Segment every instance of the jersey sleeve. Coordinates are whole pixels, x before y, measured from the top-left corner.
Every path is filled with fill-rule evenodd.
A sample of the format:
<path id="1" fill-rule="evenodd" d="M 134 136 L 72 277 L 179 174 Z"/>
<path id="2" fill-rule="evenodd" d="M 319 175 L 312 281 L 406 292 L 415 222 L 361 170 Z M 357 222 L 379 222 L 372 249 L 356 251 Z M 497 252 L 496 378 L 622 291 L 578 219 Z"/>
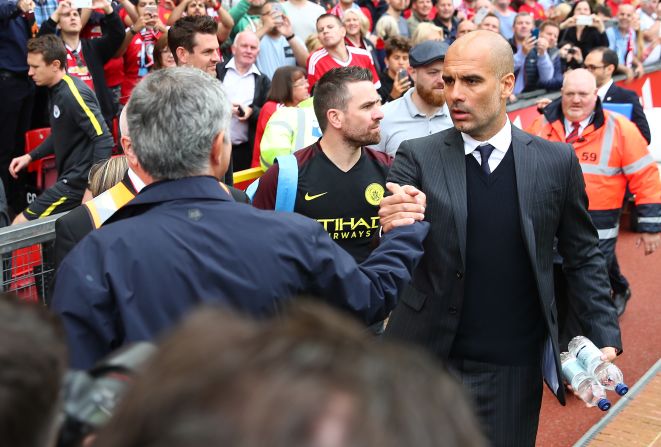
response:
<path id="1" fill-rule="evenodd" d="M 276 163 L 269 168 L 266 172 L 259 180 L 259 184 L 253 199 L 253 206 L 260 209 L 270 210 L 274 210 L 275 206 L 277 189 L 277 185 L 279 170 L 278 164 Z"/>

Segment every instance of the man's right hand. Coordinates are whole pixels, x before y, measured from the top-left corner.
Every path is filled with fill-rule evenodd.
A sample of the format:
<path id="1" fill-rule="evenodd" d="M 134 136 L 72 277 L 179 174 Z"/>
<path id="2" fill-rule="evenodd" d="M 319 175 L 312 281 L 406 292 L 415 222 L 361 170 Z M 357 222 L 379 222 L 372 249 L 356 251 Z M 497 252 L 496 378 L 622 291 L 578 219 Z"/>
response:
<path id="1" fill-rule="evenodd" d="M 11 162 L 9 166 L 9 171 L 13 178 L 18 178 L 18 173 L 23 169 L 28 166 L 32 159 L 28 153 L 24 155 L 19 157 L 14 158 Z"/>
<path id="2" fill-rule="evenodd" d="M 414 187 L 409 185 L 401 186 L 399 184 L 387 182 L 386 187 L 393 195 L 385 197 L 381 200 L 379 212 L 380 223 L 385 233 L 396 227 L 413 224 L 416 221 L 423 221 L 426 204 L 426 195 L 421 191 Z"/>
<path id="3" fill-rule="evenodd" d="M 393 84 L 393 86 L 390 95 L 393 99 L 397 99 L 401 97 L 411 86 L 409 77 L 401 78 L 400 79 L 398 75 Z"/>

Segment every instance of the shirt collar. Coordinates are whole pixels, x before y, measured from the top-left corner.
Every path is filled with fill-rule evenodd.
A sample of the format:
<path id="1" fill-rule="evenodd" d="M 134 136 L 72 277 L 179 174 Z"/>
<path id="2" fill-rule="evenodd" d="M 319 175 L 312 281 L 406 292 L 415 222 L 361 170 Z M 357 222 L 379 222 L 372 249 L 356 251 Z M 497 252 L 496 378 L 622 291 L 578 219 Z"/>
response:
<path id="1" fill-rule="evenodd" d="M 232 57 L 228 63 L 227 62 L 226 68 L 230 69 L 230 68 L 234 70 L 240 76 L 245 76 L 249 74 L 254 74 L 258 76 L 262 74 L 260 72 L 257 68 L 255 64 L 252 64 L 252 65 L 246 74 L 242 75 L 237 70 L 234 57 Z"/>
<path id="2" fill-rule="evenodd" d="M 597 93 L 602 102 L 604 101 L 605 96 L 607 92 L 610 88 L 613 83 L 613 82 L 612 78 L 611 80 L 598 89 Z"/>
<path id="3" fill-rule="evenodd" d="M 128 172 L 127 172 L 130 180 L 136 192 L 139 193 L 146 185 L 131 168 L 128 168 Z"/>
<path id="4" fill-rule="evenodd" d="M 495 147 L 499 151 L 506 153 L 510 146 L 512 141 L 512 131 L 510 119 L 508 117 L 506 122 L 499 132 L 486 141 L 478 141 L 466 133 L 460 132 L 464 143 L 465 154 L 467 155 L 471 153 L 479 146 L 488 143 Z"/>
<path id="5" fill-rule="evenodd" d="M 579 135 L 582 134 L 585 129 L 590 123 L 593 119 L 594 113 L 593 113 L 583 120 L 579 122 Z M 569 121 L 565 116 L 564 120 L 564 124 L 567 135 L 572 132 L 573 126 L 571 121 Z"/>
<path id="6" fill-rule="evenodd" d="M 66 49 L 70 52 L 76 51 L 77 53 L 81 53 L 82 40 L 79 40 L 77 47 L 74 49 L 67 44 L 65 44 Z"/>
<path id="7" fill-rule="evenodd" d="M 411 117 L 415 118 L 416 116 L 427 117 L 426 115 L 419 111 L 412 99 L 414 88 L 410 88 L 403 96 L 403 100 Z M 444 116 L 449 116 L 449 110 L 446 102 L 444 105 L 436 111 L 436 113 L 431 117 Z"/>

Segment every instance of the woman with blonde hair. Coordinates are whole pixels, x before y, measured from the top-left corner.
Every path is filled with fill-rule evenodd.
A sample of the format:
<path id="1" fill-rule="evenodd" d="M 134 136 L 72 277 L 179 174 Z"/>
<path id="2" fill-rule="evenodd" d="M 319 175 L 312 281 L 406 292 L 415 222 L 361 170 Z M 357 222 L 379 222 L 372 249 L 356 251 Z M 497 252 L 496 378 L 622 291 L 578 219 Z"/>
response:
<path id="1" fill-rule="evenodd" d="M 381 67 L 385 66 L 385 42 L 391 37 L 400 35 L 399 28 L 397 20 L 388 14 L 384 14 L 378 21 L 375 27 L 374 32 L 377 39 L 376 44 L 376 50 L 377 58 Z"/>
<path id="2" fill-rule="evenodd" d="M 411 45 L 415 46 L 425 41 L 445 41 L 444 36 L 443 29 L 430 22 L 424 22 L 419 24 L 412 36 Z"/>
<path id="3" fill-rule="evenodd" d="M 88 179 L 88 189 L 91 194 L 91 198 L 96 197 L 121 181 L 128 170 L 127 160 L 125 155 L 118 155 L 104 161 L 98 162 L 90 168 Z M 86 202 L 85 197 L 82 202 Z"/>
<path id="4" fill-rule="evenodd" d="M 382 65 L 378 63 L 375 44 L 370 39 L 371 37 L 369 31 L 369 21 L 365 15 L 358 9 L 350 9 L 345 11 L 342 20 L 346 30 L 345 41 L 346 45 L 364 49 L 364 50 L 369 51 L 378 73 L 379 71 L 380 73 Z"/>

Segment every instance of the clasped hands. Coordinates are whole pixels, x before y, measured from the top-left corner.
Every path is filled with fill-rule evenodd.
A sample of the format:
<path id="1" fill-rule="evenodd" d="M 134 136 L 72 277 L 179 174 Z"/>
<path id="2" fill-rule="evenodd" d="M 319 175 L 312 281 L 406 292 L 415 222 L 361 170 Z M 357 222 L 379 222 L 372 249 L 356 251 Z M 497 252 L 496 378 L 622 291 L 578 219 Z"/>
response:
<path id="1" fill-rule="evenodd" d="M 424 214 L 426 206 L 426 195 L 421 191 L 414 187 L 409 185 L 401 186 L 399 184 L 388 182 L 385 187 L 393 194 L 383 198 L 380 203 L 379 216 L 383 232 L 387 232 L 396 227 L 410 225 L 416 221 L 420 221 L 424 220 Z"/>

